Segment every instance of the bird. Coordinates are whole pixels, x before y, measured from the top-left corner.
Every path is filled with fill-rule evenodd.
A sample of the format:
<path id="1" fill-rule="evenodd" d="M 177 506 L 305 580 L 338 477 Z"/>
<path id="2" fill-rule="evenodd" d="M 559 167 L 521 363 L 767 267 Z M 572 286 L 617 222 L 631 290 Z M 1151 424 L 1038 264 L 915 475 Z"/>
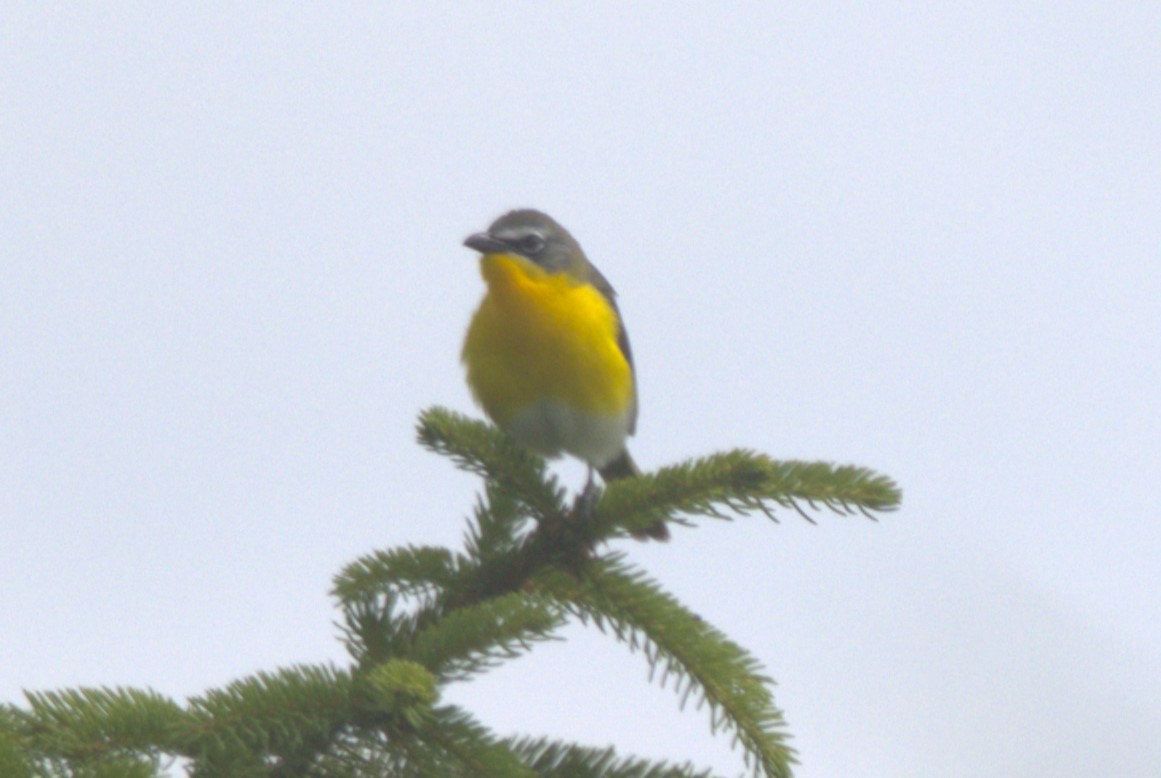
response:
<path id="1" fill-rule="evenodd" d="M 548 458 L 568 454 L 588 464 L 590 486 L 594 468 L 606 482 L 641 475 L 625 444 L 635 432 L 638 414 L 637 382 L 630 343 L 611 283 L 589 260 L 577 240 L 563 226 L 542 211 L 524 208 L 501 215 L 485 231 L 469 235 L 463 244 L 477 252 L 487 291 L 469 323 L 461 354 L 471 394 L 491 420 L 518 443 Z M 639 539 L 667 540 L 670 532 L 662 521 L 632 534 Z"/>

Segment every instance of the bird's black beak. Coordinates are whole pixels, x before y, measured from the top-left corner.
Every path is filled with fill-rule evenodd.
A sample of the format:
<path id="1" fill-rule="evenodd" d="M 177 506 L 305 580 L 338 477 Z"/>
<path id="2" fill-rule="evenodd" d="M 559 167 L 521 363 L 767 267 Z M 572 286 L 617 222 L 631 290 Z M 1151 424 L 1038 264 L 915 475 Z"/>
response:
<path id="1" fill-rule="evenodd" d="M 510 253 L 511 249 L 504 243 L 498 240 L 487 233 L 477 233 L 470 236 L 464 241 L 464 245 L 485 254 L 494 253 Z"/>

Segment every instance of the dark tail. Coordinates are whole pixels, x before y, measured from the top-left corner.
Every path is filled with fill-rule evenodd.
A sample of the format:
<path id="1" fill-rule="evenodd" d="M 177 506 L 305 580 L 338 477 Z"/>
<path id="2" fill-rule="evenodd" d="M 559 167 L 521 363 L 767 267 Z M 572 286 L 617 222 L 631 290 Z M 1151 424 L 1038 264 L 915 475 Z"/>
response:
<path id="1" fill-rule="evenodd" d="M 598 470 L 604 481 L 609 482 L 613 480 L 636 477 L 640 475 L 640 471 L 626 449 L 614 460 Z M 634 538 L 641 541 L 653 540 L 666 541 L 671 537 L 665 521 L 660 521 L 644 529 L 631 533 Z"/>

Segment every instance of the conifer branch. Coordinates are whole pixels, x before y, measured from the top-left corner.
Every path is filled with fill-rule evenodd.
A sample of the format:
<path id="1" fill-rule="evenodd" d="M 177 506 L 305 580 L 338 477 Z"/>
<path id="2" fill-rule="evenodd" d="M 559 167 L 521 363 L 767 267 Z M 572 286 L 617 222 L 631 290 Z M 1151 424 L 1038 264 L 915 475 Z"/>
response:
<path id="1" fill-rule="evenodd" d="M 431 746 L 448 757 L 442 771 L 428 774 L 473 778 L 486 776 L 498 778 L 537 778 L 537 773 L 522 762 L 516 753 L 493 737 L 488 731 L 465 712 L 453 706 L 445 706 L 436 710 L 431 722 L 416 733 L 419 741 Z"/>
<path id="2" fill-rule="evenodd" d="M 550 603 L 526 595 L 513 593 L 453 609 L 442 618 L 417 633 L 407 656 L 422 664 L 444 681 L 462 680 L 530 650 L 534 642 L 550 639 L 554 630 L 564 623 L 563 615 Z"/>
<path id="3" fill-rule="evenodd" d="M 510 553 L 519 546 L 528 515 L 522 509 L 524 505 L 508 491 L 491 482 L 485 481 L 485 497 L 478 498 L 474 513 L 474 522 L 469 523 L 465 546 L 467 557 L 481 562 Z"/>
<path id="4" fill-rule="evenodd" d="M 671 681 L 683 702 L 695 693 L 710 707 L 712 730 L 723 728 L 734 732 L 734 742 L 743 746 L 747 763 L 771 778 L 789 777 L 794 752 L 784 743 L 782 714 L 774 705 L 767 686 L 773 681 L 763 674 L 757 660 L 702 619 L 685 608 L 642 573 L 625 564 L 619 554 L 594 560 L 580 579 L 549 568 L 536 578 L 545 592 L 557 597 L 584 622 L 592 622 L 603 631 L 607 628 L 633 650 L 643 649 L 653 672 L 660 670 L 662 686 Z"/>
<path id="5" fill-rule="evenodd" d="M 24 731 L 33 750 L 46 756 L 95 764 L 111 759 L 137 761 L 142 754 L 154 755 L 162 751 L 178 751 L 176 737 L 185 722 L 185 714 L 175 702 L 153 691 L 127 688 L 81 688 L 57 692 L 26 692 L 29 710 L 21 716 Z"/>
<path id="6" fill-rule="evenodd" d="M 542 778 L 716 778 L 710 770 L 697 770 L 692 764 L 672 765 L 666 762 L 654 763 L 642 759 L 618 757 L 613 748 L 588 748 L 541 738 L 519 738 L 506 741 L 509 747 Z"/>
<path id="7" fill-rule="evenodd" d="M 506 596 L 516 588 L 488 578 L 512 576 L 514 551 L 497 558 L 495 553 L 487 560 L 455 559 L 442 550 L 409 548 L 373 553 L 347 566 L 337 578 L 333 593 L 338 593 L 345 620 L 343 631 L 355 658 L 364 666 L 394 658 L 413 658 L 446 680 L 462 678 L 524 652 L 536 641 L 546 639 L 560 623 L 562 617 L 548 602 L 537 602 L 527 596 Z M 401 611 L 396 607 L 401 596 L 422 594 L 417 607 L 410 611 Z"/>
<path id="8" fill-rule="evenodd" d="M 629 531 L 644 529 L 660 520 L 688 523 L 682 516 L 704 516 L 721 519 L 758 512 L 774 519 L 773 505 L 795 510 L 809 521 L 814 521 L 800 506 L 804 502 L 816 511 L 824 507 L 841 514 L 894 510 L 899 504 L 900 492 L 892 480 L 861 467 L 792 461 L 775 462 L 763 455 L 743 450 L 734 450 L 667 467 L 634 479 L 619 480 L 610 485 L 593 516 L 594 534 L 607 537 L 617 526 Z"/>
<path id="9" fill-rule="evenodd" d="M 458 573 L 457 564 L 451 552 L 445 548 L 403 546 L 386 550 L 375 551 L 347 565 L 335 579 L 332 594 L 345 602 L 370 595 L 387 594 L 394 596 L 436 596 L 453 583 Z"/>
<path id="10" fill-rule="evenodd" d="M 640 778 L 710 777 L 694 768 L 619 757 L 612 751 L 538 739 L 498 740 L 461 709 L 436 705 L 443 686 L 491 668 L 550 637 L 570 614 L 607 632 L 645 656 L 660 685 L 674 688 L 683 704 L 692 697 L 709 708 L 711 728 L 729 730 L 755 773 L 782 778 L 795 758 L 782 733 L 783 721 L 768 688 L 772 684 L 753 657 L 688 610 L 618 554 L 598 554 L 601 541 L 666 520 L 684 524 L 697 515 L 719 518 L 790 508 L 812 521 L 808 510 L 868 515 L 897 507 L 901 495 L 892 480 L 861 468 L 769 459 L 747 451 L 726 452 L 612 484 L 598 503 L 582 498 L 567 506 L 564 492 L 542 461 L 487 424 L 435 407 L 422 415 L 418 431 L 422 444 L 487 479 L 461 554 L 432 547 L 406 547 L 372 553 L 348 565 L 333 581 L 352 667 L 298 666 L 246 678 L 189 700 L 185 708 L 149 690 L 94 689 L 28 694 L 28 710 L 0 704 L 0 777 L 155 778 L 166 759 L 184 758 L 194 778 L 235 775 L 275 778 L 365 778 L 395 775 Z"/>
<path id="11" fill-rule="evenodd" d="M 360 668 L 365 668 L 402 655 L 415 630 L 415 619 L 409 614 L 396 613 L 396 598 L 389 594 L 381 595 L 368 594 L 340 601 L 343 621 L 339 626 L 347 651 Z"/>
<path id="12" fill-rule="evenodd" d="M 354 719 L 356 684 L 350 674 L 327 666 L 297 666 L 270 673 L 263 672 L 189 700 L 189 714 L 195 719 L 198 736 L 184 752 L 205 766 L 233 770 L 244 764 L 269 765 L 271 760 L 281 765 L 309 765 L 329 746 L 338 733 Z"/>
<path id="13" fill-rule="evenodd" d="M 418 427 L 418 441 L 431 451 L 450 458 L 462 469 L 479 475 L 506 491 L 524 504 L 532 517 L 540 520 L 558 515 L 564 510 L 565 500 L 564 490 L 548 472 L 544 459 L 522 447 L 487 423 L 437 406 L 422 412 Z"/>
<path id="14" fill-rule="evenodd" d="M 335 577 L 332 592 L 338 598 L 343 617 L 341 628 L 349 652 L 362 668 L 407 655 L 420 624 L 436 619 L 435 605 L 458 575 L 456 560 L 447 549 L 403 547 L 384 551 L 376 551 L 349 564 Z M 419 604 L 410 612 L 397 606 L 413 600 Z"/>
<path id="15" fill-rule="evenodd" d="M 26 738 L 21 735 L 22 723 L 28 720 L 28 714 L 11 705 L 0 703 L 0 775 L 9 776 L 13 778 L 33 778 L 33 767 Z"/>

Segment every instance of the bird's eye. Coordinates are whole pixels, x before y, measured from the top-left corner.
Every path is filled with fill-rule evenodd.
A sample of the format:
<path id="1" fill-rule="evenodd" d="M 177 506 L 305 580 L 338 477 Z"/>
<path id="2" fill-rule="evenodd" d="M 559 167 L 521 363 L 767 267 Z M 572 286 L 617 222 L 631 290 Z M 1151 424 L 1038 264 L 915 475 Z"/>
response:
<path id="1" fill-rule="evenodd" d="M 534 255 L 540 252 L 545 246 L 545 240 L 538 234 L 532 233 L 522 237 L 515 243 L 521 252 L 527 255 Z"/>

